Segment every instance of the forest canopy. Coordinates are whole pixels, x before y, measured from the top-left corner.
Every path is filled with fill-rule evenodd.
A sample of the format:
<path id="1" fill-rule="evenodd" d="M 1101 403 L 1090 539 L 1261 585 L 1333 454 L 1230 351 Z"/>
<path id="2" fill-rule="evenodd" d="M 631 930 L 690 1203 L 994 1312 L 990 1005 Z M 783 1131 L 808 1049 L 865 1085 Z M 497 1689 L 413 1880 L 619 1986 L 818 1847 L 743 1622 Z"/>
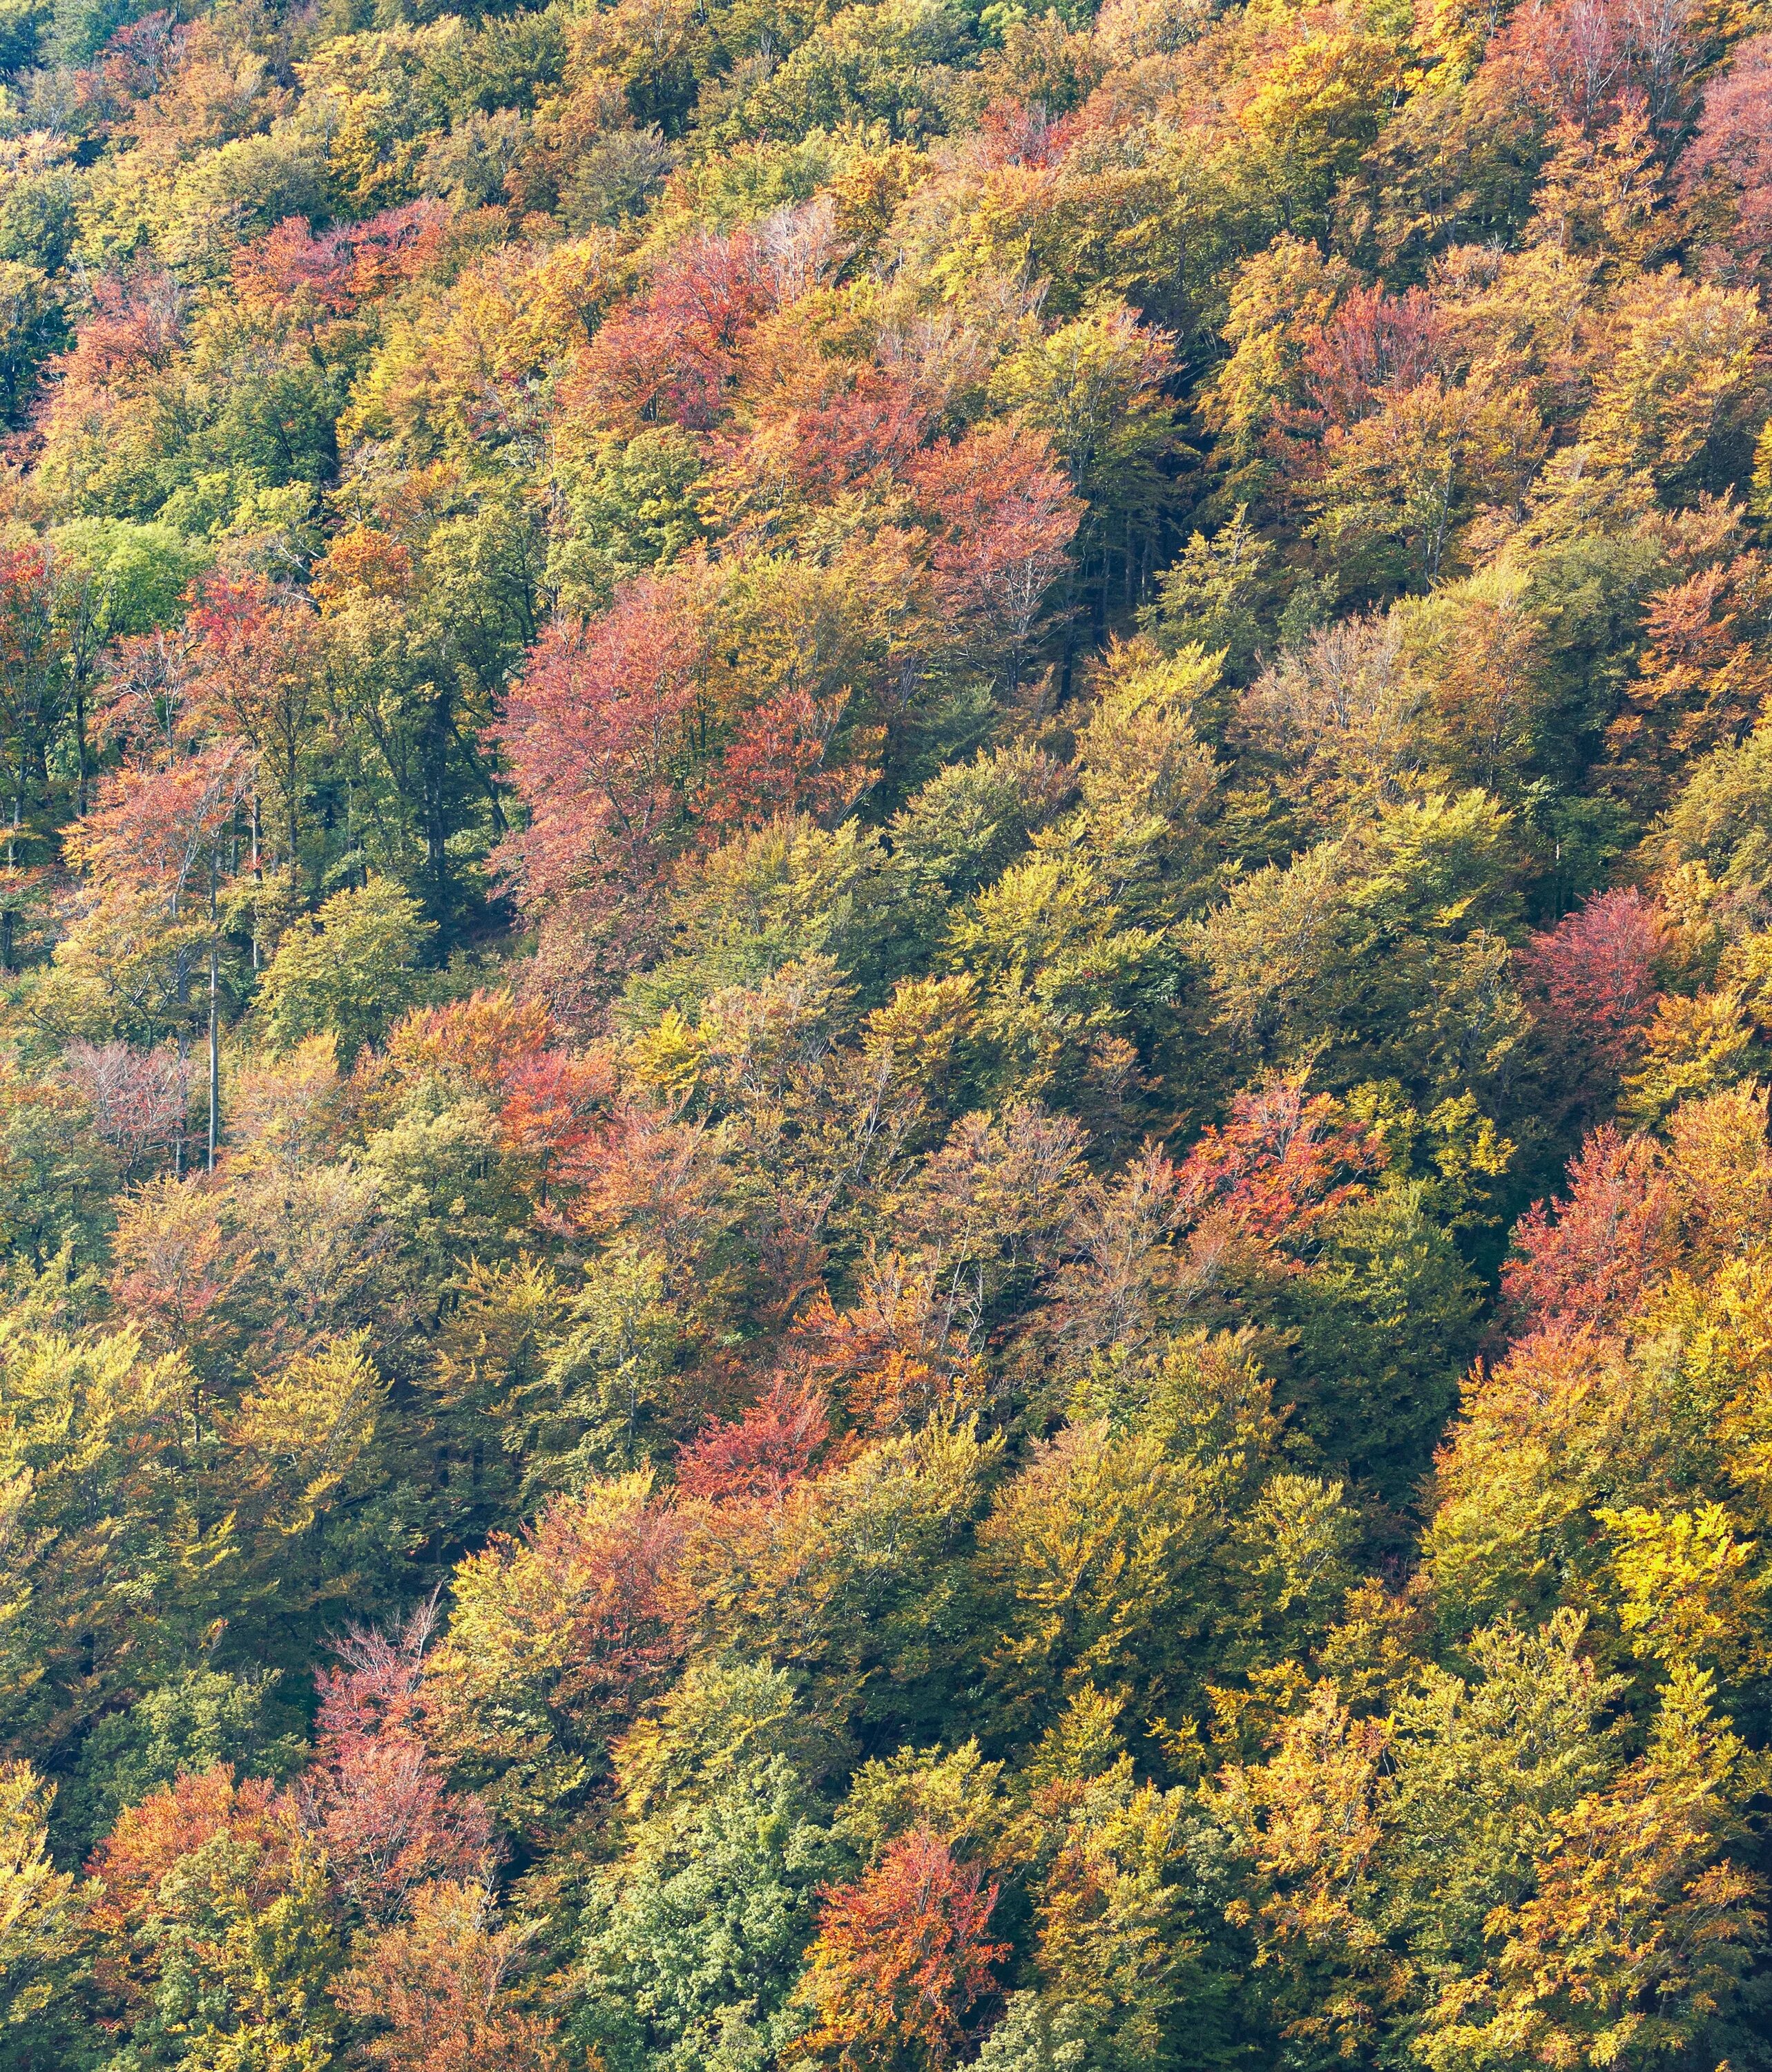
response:
<path id="1" fill-rule="evenodd" d="M 1761 0 L 0 0 L 0 2072 L 1749 2072 L 1772 2070 L 1772 10 Z"/>

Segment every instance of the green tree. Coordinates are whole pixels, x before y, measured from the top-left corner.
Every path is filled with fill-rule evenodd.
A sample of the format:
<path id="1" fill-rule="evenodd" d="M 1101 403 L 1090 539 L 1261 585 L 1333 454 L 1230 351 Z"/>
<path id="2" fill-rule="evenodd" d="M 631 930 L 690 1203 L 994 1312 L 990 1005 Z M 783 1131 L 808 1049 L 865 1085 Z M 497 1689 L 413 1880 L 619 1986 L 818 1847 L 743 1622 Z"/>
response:
<path id="1" fill-rule="evenodd" d="M 421 995 L 424 983 L 419 960 L 434 930 L 418 902 L 385 878 L 372 878 L 362 887 L 336 892 L 323 903 L 311 922 L 299 919 L 287 929 L 260 982 L 258 1007 L 270 1044 L 285 1053 L 321 1031 L 333 1034 L 346 1061 L 379 1036 Z"/>

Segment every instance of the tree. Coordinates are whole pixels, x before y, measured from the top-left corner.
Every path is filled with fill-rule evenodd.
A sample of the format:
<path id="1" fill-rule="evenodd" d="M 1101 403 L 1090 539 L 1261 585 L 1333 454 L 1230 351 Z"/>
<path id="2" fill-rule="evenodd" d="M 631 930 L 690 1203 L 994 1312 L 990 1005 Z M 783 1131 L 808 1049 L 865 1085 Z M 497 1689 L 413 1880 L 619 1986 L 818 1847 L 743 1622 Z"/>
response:
<path id="1" fill-rule="evenodd" d="M 521 1540 L 499 1537 L 461 1565 L 450 1625 L 425 1667 L 431 1735 L 458 1773 L 484 1782 L 486 1801 L 504 1826 L 540 1833 L 558 1823 L 604 1768 L 610 1742 L 667 1684 L 683 1655 L 683 1612 L 676 1572 L 685 1528 L 674 1510 L 652 1495 L 649 1477 L 639 1474 L 553 1500 Z"/>
<path id="2" fill-rule="evenodd" d="M 1577 1098 L 1590 1103 L 1604 1098 L 1640 1050 L 1656 997 L 1656 970 L 1667 943 L 1667 926 L 1657 908 L 1633 887 L 1594 895 L 1555 927 L 1533 937 L 1516 955 L 1527 998 L 1548 1048 L 1569 1076 Z"/>
<path id="3" fill-rule="evenodd" d="M 50 809 L 50 752 L 69 697 L 68 673 L 55 625 L 56 589 L 51 559 L 46 549 L 35 543 L 0 553 L 0 746 L 5 761 L 9 813 L 5 902 L 0 906 L 0 967 L 10 972 L 14 966 L 13 939 L 19 894 L 27 885 L 31 846 L 43 841 L 49 830 L 32 820 Z"/>
<path id="4" fill-rule="evenodd" d="M 198 1776 L 188 1774 L 125 1811 L 92 1860 L 99 1889 L 93 1912 L 109 1946 L 97 1980 L 142 2046 L 171 2059 L 325 2064 L 335 2046 L 339 2024 L 326 1992 L 339 1961 L 335 1934 L 326 1914 L 322 1869 L 302 1844 L 292 1807 L 263 1779 L 237 1783 L 226 1765 Z"/>
<path id="5" fill-rule="evenodd" d="M 236 735 L 251 746 L 274 815 L 292 898 L 300 891 L 306 793 L 320 705 L 315 615 L 303 602 L 261 578 L 216 577 L 199 589 L 189 623 L 195 641 L 191 721 Z"/>
<path id="6" fill-rule="evenodd" d="M 962 1865 L 930 1828 L 920 1827 L 888 1845 L 878 1864 L 852 1886 L 827 1888 L 801 1992 L 818 2021 L 797 2048 L 846 2068 L 863 2064 L 939 2067 L 953 2063 L 967 2039 L 967 2021 L 995 1989 L 994 1967 L 1009 1955 L 1007 1945 L 985 1939 L 999 1888 L 984 1883 L 977 1865 Z"/>
<path id="7" fill-rule="evenodd" d="M 1045 434 L 1087 508 L 1079 554 L 1098 625 L 1103 623 L 1116 584 L 1129 601 L 1145 573 L 1166 491 L 1161 465 L 1174 440 L 1174 407 L 1164 390 L 1174 368 L 1173 342 L 1162 332 L 1141 326 L 1131 310 L 1105 305 L 1024 347 L 1003 360 L 992 377 L 992 397 L 1034 432 Z"/>
<path id="8" fill-rule="evenodd" d="M 1536 1892 L 1523 1903 L 1500 1912 L 1490 1930 L 1503 1942 L 1496 1965 L 1462 1993 L 1447 1996 L 1425 2056 L 1432 2066 L 1465 2062 L 1499 2032 L 1573 2066 L 1647 2063 L 1679 2048 L 1704 2048 L 1734 2029 L 1741 1982 L 1764 1932 L 1752 1878 L 1722 1851 L 1739 1832 L 1737 1770 L 1743 1749 L 1727 1725 L 1711 1716 L 1708 1679 L 1689 1670 L 1675 1673 L 1658 1712 L 1647 1754 L 1561 1815 L 1544 1850 Z"/>
<path id="9" fill-rule="evenodd" d="M 490 1822 L 476 1799 L 449 1791 L 423 1738 L 422 1657 L 430 1633 L 428 1609 L 414 1614 L 396 1641 L 373 1633 L 350 1636 L 338 1645 L 342 1667 L 320 1673 L 319 1731 L 315 1753 L 296 1789 L 304 1826 L 325 1856 L 330 1876 L 348 1904 L 372 1924 L 384 1926 L 417 1904 L 421 1889 L 441 1881 L 466 1886 L 486 1881 L 492 1860 Z"/>
<path id="10" fill-rule="evenodd" d="M 215 1166 L 220 1141 L 222 922 L 220 888 L 238 860 L 238 817 L 257 776 L 257 760 L 242 742 L 226 738 L 158 767 L 126 765 L 105 783 L 98 806 L 70 832 L 67 847 L 96 882 L 85 923 L 60 948 L 66 968 L 113 994 L 154 1033 L 168 1022 L 178 1036 L 181 1065 L 189 1035 L 193 968 L 200 952 L 207 964 L 207 1165 Z"/>
<path id="11" fill-rule="evenodd" d="M 582 2028 L 611 2063 L 689 2065 L 704 2049 L 792 2051 L 807 2018 L 792 1997 L 816 1910 L 819 1876 L 841 1852 L 806 1786 L 785 1755 L 759 1750 L 771 1737 L 766 1723 L 734 1758 L 723 1749 L 697 1793 L 676 1795 L 639 1827 L 629 1863 L 594 1883 L 586 1914 L 585 1951 L 590 1989 Z"/>
<path id="12" fill-rule="evenodd" d="M 935 606 L 947 620 L 947 635 L 968 660 L 976 656 L 1006 669 L 1009 690 L 1013 693 L 1026 660 L 1030 639 L 1048 593 L 1067 565 L 1065 551 L 1079 528 L 1086 507 L 1065 487 L 1045 438 L 1001 425 L 980 428 L 960 442 L 939 443 L 917 458 L 911 476 L 938 529 L 932 557 Z"/>
<path id="13" fill-rule="evenodd" d="M 623 590 L 611 611 L 586 634 L 559 627 L 545 639 L 509 700 L 500 734 L 532 812 L 528 828 L 512 837 L 503 854 L 520 898 L 546 927 L 562 980 L 594 994 L 613 987 L 656 930 L 662 882 L 682 811 L 674 780 L 692 752 L 701 634 L 693 593 L 683 582 L 641 578 Z M 585 948 L 566 949 L 574 939 L 594 946 L 588 972 Z"/>
<path id="14" fill-rule="evenodd" d="M 258 1005 L 270 1043 L 285 1053 L 319 1034 L 331 1034 L 346 1065 L 410 1006 L 422 984 L 418 960 L 434 930 L 417 901 L 384 879 L 373 877 L 362 888 L 341 890 L 324 902 L 311 923 L 298 919 L 286 931 L 261 980 Z"/>
<path id="15" fill-rule="evenodd" d="M 1623 1139 L 1610 1126 L 1593 1135 L 1570 1168 L 1571 1192 L 1568 1200 L 1550 1205 L 1536 1204 L 1520 1220 L 1515 1234 L 1515 1255 L 1503 1269 L 1503 1292 L 1514 1321 L 1546 1329 L 1622 1323 L 1654 1281 L 1672 1265 L 1675 1256 L 1671 1192 L 1649 1141 Z"/>
<path id="16" fill-rule="evenodd" d="M 74 1877 L 56 1868 L 46 1849 L 47 1813 L 53 1791 L 27 1763 L 8 1762 L 0 1770 L 0 2062 L 21 2072 L 73 2043 L 68 2033 L 70 1990 L 80 1970 L 80 1906 Z"/>
<path id="17" fill-rule="evenodd" d="M 484 1889 L 475 1884 L 439 1882 L 421 1886 L 413 1896 L 409 1919 L 371 1938 L 332 1989 L 341 2008 L 360 2025 L 366 2037 L 360 2048 L 367 2061 L 397 2072 L 499 2072 L 518 2066 L 528 2072 L 556 2072 L 568 2062 L 551 2019 L 524 2008 L 514 1993 L 528 1938 L 520 1929 L 495 1925 L 498 1917 Z"/>

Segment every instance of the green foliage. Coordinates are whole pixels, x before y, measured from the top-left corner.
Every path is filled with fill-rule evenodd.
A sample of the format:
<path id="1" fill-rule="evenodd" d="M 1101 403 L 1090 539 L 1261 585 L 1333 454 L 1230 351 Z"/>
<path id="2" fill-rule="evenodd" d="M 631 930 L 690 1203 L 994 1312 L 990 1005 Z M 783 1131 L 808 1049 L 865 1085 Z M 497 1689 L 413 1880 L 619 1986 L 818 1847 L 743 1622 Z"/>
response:
<path id="1" fill-rule="evenodd" d="M 1316 1054 L 1332 1085 L 1360 1060 L 1378 1060 L 1408 1088 L 1437 1096 L 1492 1083 L 1522 1038 L 1524 1018 L 1509 975 L 1507 934 L 1517 915 L 1507 818 L 1482 792 L 1391 807 L 1374 824 L 1306 852 L 1284 869 L 1272 865 L 1244 879 L 1199 931 L 1221 1020 L 1236 1041 L 1288 1062 Z"/>
<path id="2" fill-rule="evenodd" d="M 260 997 L 267 1038 L 274 1049 L 286 1053 L 315 1034 L 331 1033 L 347 1062 L 412 1004 L 424 986 L 418 960 L 434 929 L 417 902 L 385 879 L 376 878 L 360 889 L 337 892 L 322 906 L 312 924 L 300 920 L 286 934 L 261 980 Z"/>
<path id="3" fill-rule="evenodd" d="M 628 1860 L 597 1884 L 586 1911 L 583 1965 L 587 1999 L 580 2029 L 613 2066 L 763 2065 L 792 2041 L 802 2019 L 786 2004 L 813 1920 L 817 1885 L 841 1858 L 816 1804 L 784 1758 L 778 1756 L 746 1762 L 698 1802 L 672 1807 L 636 1826 Z"/>
<path id="4" fill-rule="evenodd" d="M 183 1772 L 205 1771 L 225 1762 L 238 1768 L 249 1763 L 278 1774 L 294 1770 L 308 1751 L 295 1726 L 300 1715 L 273 1694 L 275 1679 L 192 1667 L 152 1689 L 125 1711 L 108 1714 L 97 1723 L 82 1747 L 77 1770 L 60 1794 L 54 1821 L 58 1840 L 68 1854 L 82 1861 L 125 1807 L 134 1806 Z"/>

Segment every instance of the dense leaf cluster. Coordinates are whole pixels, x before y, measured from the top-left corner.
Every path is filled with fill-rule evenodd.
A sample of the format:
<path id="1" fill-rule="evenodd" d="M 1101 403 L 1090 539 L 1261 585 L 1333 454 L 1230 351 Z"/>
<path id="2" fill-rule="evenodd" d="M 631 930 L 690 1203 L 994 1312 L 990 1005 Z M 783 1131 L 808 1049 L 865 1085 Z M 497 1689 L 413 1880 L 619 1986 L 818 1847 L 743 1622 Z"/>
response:
<path id="1" fill-rule="evenodd" d="M 1755 0 L 1104 0 L 557 1 L 532 10 L 417 0 L 0 1 L 0 2072 L 1708 2072 L 1767 2065 L 1772 1728 L 1772 16 Z"/>

